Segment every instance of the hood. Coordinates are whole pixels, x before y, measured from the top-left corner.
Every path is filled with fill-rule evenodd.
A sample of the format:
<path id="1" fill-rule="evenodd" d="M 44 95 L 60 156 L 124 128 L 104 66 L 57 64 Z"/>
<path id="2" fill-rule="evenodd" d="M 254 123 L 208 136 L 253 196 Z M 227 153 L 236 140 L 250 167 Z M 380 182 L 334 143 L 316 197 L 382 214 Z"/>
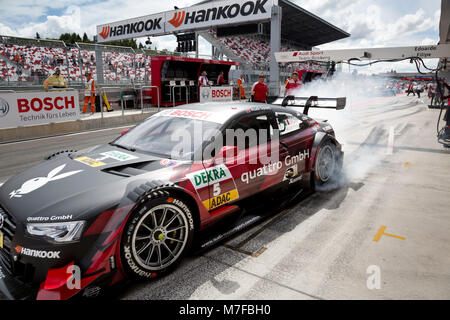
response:
<path id="1" fill-rule="evenodd" d="M 103 145 L 89 150 L 79 152 L 73 155 L 63 154 L 33 167 L 9 179 L 0 189 L 0 205 L 18 220 L 24 222 L 45 222 L 83 219 L 89 214 L 101 212 L 119 205 L 133 183 L 143 178 L 151 179 L 153 175 L 159 180 L 169 180 L 173 175 L 174 169 L 181 163 L 170 160 L 117 148 L 110 145 Z"/>

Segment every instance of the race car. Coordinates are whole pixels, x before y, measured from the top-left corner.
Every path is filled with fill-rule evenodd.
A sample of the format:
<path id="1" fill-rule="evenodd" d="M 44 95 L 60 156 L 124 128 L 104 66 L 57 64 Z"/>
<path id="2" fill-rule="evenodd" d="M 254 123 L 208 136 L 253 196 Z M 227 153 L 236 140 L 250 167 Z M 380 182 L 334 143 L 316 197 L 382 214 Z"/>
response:
<path id="1" fill-rule="evenodd" d="M 55 153 L 39 164 L 9 179 L 0 189 L 0 291 L 10 299 L 68 299 L 75 296 L 95 296 L 102 290 L 127 279 L 149 279 L 166 273 L 175 268 L 189 250 L 197 234 L 241 209 L 245 199 L 259 193 L 269 192 L 273 194 L 284 188 L 318 188 L 326 185 L 339 174 L 343 157 L 342 147 L 336 139 L 334 131 L 329 122 L 318 122 L 307 115 L 309 107 L 324 107 L 342 109 L 345 105 L 345 99 L 296 98 L 290 96 L 276 100 L 273 104 L 249 103 L 221 103 L 193 104 L 164 110 L 152 116 L 110 143 L 79 151 L 64 151 Z M 295 106 L 305 107 L 302 113 Z"/>

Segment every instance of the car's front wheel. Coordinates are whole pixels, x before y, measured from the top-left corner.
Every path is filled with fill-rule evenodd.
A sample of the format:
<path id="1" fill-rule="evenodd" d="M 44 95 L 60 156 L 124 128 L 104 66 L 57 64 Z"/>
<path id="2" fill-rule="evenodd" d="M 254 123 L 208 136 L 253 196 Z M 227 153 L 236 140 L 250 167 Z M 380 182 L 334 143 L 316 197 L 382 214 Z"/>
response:
<path id="1" fill-rule="evenodd" d="M 131 215 L 124 229 L 121 246 L 122 260 L 125 269 L 133 276 L 140 278 L 150 278 L 165 272 L 176 266 L 189 249 L 192 242 L 194 231 L 194 225 L 192 213 L 187 204 L 181 199 L 173 197 L 167 192 L 163 192 L 163 196 L 152 198 L 137 207 Z"/>

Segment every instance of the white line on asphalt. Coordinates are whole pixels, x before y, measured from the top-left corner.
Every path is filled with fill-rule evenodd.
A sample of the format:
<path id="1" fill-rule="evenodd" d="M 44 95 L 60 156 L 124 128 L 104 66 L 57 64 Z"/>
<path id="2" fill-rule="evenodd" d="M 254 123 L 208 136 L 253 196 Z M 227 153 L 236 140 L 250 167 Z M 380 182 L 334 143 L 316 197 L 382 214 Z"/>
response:
<path id="1" fill-rule="evenodd" d="M 393 154 L 394 139 L 395 133 L 395 129 L 392 125 L 389 130 L 388 145 L 387 144 L 386 154 L 391 155 Z"/>
<path id="2" fill-rule="evenodd" d="M 34 141 L 51 139 L 65 137 L 80 135 L 105 131 L 111 130 L 122 129 L 132 127 L 135 125 L 128 125 L 126 126 L 125 126 L 110 128 L 94 130 L 86 131 L 81 132 L 55 136 L 39 138 L 31 139 L 20 141 L 14 142 L 0 143 L 0 147 L 4 145 L 8 145 L 15 144 L 24 143 Z"/>

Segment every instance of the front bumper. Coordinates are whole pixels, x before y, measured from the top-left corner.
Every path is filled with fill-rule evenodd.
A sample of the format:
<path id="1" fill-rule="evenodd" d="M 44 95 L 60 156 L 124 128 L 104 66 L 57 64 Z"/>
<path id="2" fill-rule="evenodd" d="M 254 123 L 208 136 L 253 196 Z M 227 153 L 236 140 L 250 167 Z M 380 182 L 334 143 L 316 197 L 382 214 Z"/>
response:
<path id="1" fill-rule="evenodd" d="M 5 295 L 7 299 L 14 300 L 28 300 L 35 299 L 38 290 L 32 288 L 31 286 L 20 281 L 16 278 L 12 276 L 5 271 L 5 267 L 0 263 L 0 292 Z"/>

